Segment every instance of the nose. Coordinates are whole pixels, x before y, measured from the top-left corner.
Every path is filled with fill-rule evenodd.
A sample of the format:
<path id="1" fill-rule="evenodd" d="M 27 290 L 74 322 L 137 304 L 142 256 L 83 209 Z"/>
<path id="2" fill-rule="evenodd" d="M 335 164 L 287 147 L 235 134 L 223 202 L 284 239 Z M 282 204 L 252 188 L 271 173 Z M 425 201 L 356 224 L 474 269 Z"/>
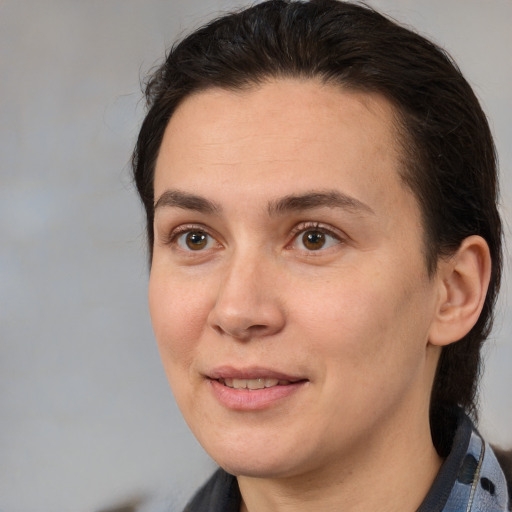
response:
<path id="1" fill-rule="evenodd" d="M 222 276 L 215 302 L 208 316 L 208 325 L 222 335 L 226 335 L 236 339 L 246 341 L 252 338 L 259 338 L 273 335 L 281 331 L 285 324 L 285 311 L 279 293 L 280 272 L 273 264 L 264 258 L 248 257 L 231 261 L 226 271 Z"/>

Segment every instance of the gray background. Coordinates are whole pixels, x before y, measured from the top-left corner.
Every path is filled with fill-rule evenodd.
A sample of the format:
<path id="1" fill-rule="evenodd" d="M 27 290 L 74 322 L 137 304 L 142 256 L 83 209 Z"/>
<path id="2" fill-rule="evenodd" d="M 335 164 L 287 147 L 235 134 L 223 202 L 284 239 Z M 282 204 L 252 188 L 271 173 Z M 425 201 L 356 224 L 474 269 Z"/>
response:
<path id="1" fill-rule="evenodd" d="M 145 258 L 142 213 L 131 185 L 128 162 L 143 110 L 138 78 L 154 65 L 176 36 L 205 22 L 214 12 L 241 4 L 233 1 L 164 0 L 0 0 L 0 507 L 1 512 L 97 511 L 132 497 L 146 497 L 144 510 L 176 510 L 213 467 L 187 430 L 171 397 L 153 339 L 146 304 L 147 271 Z M 507 239 L 511 240 L 512 158 L 511 130 L 512 104 L 512 0 L 438 0 L 432 1 L 376 0 L 369 3 L 415 27 L 449 49 L 476 90 L 490 118 L 501 158 L 503 209 Z M 512 445 L 512 373 L 510 255 L 505 260 L 507 271 L 494 334 L 488 350 L 487 372 L 483 382 L 481 429 L 494 441 Z"/>

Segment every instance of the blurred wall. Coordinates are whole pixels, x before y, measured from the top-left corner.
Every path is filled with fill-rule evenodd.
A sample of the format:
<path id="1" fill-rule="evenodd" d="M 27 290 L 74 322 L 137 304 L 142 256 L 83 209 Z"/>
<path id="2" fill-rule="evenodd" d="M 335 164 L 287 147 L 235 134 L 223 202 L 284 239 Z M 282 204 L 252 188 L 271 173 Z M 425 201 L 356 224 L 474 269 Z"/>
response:
<path id="1" fill-rule="evenodd" d="M 214 467 L 187 430 L 174 403 L 160 364 L 150 325 L 146 297 L 147 275 L 142 212 L 132 187 L 128 163 L 143 111 L 139 79 L 155 64 L 175 37 L 209 19 L 213 13 L 242 4 L 225 0 L 0 0 L 0 512 L 99 511 L 128 499 L 146 499 L 144 510 L 178 510 L 192 492 Z M 450 51 L 477 92 L 491 121 L 501 159 L 503 208 L 506 233 L 510 244 L 512 184 L 512 31 L 512 2 L 508 0 L 430 0 L 374 0 L 369 3 L 428 35 Z M 483 383 L 481 428 L 494 441 L 512 446 L 512 324 L 510 256 L 505 256 L 506 276 L 494 335 L 488 349 L 487 371 Z"/>

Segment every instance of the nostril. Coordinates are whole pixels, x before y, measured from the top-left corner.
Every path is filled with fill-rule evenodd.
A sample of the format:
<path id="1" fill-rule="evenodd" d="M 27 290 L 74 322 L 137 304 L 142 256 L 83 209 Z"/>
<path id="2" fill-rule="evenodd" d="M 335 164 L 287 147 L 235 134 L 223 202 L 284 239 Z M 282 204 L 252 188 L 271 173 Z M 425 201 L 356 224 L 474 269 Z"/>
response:
<path id="1" fill-rule="evenodd" d="M 260 331 L 264 330 L 268 328 L 268 326 L 262 324 L 258 324 L 249 327 L 248 330 L 256 331 Z"/>
<path id="2" fill-rule="evenodd" d="M 247 326 L 247 327 L 240 323 L 229 325 L 225 324 L 215 324 L 211 326 L 219 335 L 226 335 L 238 340 L 245 341 L 252 338 L 265 336 L 274 333 L 270 326 L 263 324 L 256 324 Z"/>

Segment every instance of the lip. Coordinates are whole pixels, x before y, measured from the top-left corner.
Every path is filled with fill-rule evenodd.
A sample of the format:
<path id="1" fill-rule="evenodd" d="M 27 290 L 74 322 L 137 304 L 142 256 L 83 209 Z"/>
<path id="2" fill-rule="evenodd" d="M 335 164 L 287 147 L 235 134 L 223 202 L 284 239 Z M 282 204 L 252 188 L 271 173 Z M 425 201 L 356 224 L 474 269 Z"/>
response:
<path id="1" fill-rule="evenodd" d="M 211 390 L 217 401 L 223 406 L 229 409 L 239 411 L 254 411 L 267 409 L 282 401 L 291 398 L 309 382 L 305 377 L 291 375 L 261 367 L 240 368 L 238 369 L 227 366 L 214 368 L 206 377 Z M 289 381 L 289 384 L 254 390 L 229 388 L 222 383 L 218 379 L 257 379 L 260 378 L 276 379 L 282 381 Z"/>
<path id="2" fill-rule="evenodd" d="M 210 379 L 214 380 L 223 379 L 252 379 L 265 378 L 290 381 L 291 383 L 307 380 L 304 376 L 295 376 L 270 369 L 269 368 L 259 367 L 236 368 L 231 366 L 221 366 L 213 369 L 205 375 Z"/>

